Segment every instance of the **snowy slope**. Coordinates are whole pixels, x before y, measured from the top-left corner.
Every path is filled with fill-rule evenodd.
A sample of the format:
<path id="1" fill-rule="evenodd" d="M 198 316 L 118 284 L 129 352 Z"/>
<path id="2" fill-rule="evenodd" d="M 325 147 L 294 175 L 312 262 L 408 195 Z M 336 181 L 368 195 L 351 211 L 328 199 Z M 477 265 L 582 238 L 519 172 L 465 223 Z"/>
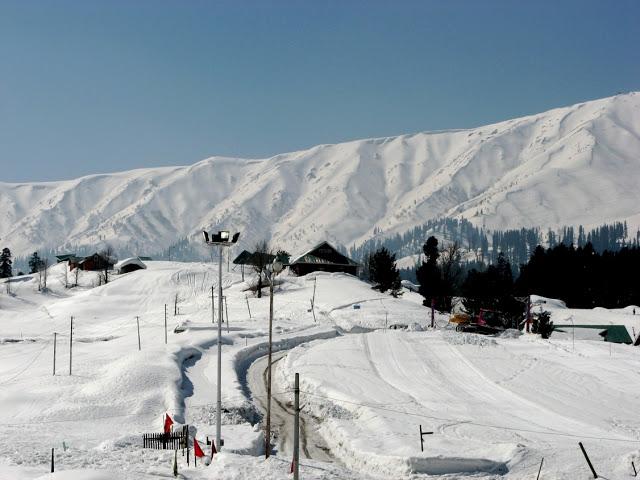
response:
<path id="1" fill-rule="evenodd" d="M 474 129 L 425 133 L 318 146 L 308 150 L 284 154 L 261 160 L 213 157 L 190 166 L 136 170 L 50 183 L 11 184 L 0 183 L 0 237 L 17 254 L 26 254 L 37 248 L 80 245 L 94 246 L 101 239 L 150 252 L 162 250 L 180 238 L 192 235 L 201 228 L 222 225 L 243 231 L 243 239 L 270 238 L 295 253 L 322 239 L 349 245 L 371 238 L 375 230 L 385 233 L 402 232 L 435 216 L 462 216 L 489 228 L 577 225 L 593 226 L 616 220 L 628 220 L 631 226 L 640 226 L 640 156 L 640 94 L 632 93 L 593 101 Z"/>

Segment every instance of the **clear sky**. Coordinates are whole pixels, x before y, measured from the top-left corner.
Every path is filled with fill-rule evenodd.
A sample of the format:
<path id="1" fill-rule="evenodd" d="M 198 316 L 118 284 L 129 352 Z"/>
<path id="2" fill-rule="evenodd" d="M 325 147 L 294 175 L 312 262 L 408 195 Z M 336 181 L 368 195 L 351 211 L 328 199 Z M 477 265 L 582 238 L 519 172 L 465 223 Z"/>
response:
<path id="1" fill-rule="evenodd" d="M 156 166 L 190 164 L 212 155 L 260 158 L 325 143 L 430 130 L 472 127 L 640 88 L 640 0 L 559 0 L 319 1 L 76 0 L 0 0 L 0 182 L 68 179 L 87 174 Z"/>

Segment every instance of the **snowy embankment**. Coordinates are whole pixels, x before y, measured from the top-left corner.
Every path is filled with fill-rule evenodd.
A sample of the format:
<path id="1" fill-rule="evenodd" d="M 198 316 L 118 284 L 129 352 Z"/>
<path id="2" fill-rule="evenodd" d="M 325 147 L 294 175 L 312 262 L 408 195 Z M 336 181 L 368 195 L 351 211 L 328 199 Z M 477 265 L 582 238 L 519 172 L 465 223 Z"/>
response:
<path id="1" fill-rule="evenodd" d="M 535 475 L 541 458 L 545 457 L 545 470 L 553 472 L 556 479 L 576 479 L 578 472 L 588 471 L 576 443 L 583 440 L 600 472 L 609 478 L 628 474 L 631 460 L 640 457 L 640 423 L 635 412 L 638 395 L 637 374 L 640 358 L 634 347 L 600 342 L 580 341 L 574 353 L 566 340 L 541 340 L 535 336 L 512 338 L 492 338 L 453 332 L 380 332 L 353 335 L 326 342 L 317 342 L 294 349 L 281 364 L 277 377 L 281 388 L 291 388 L 291 372 L 300 372 L 303 403 L 318 417 L 323 419 L 322 436 L 344 463 L 354 469 L 388 477 L 398 477 L 413 473 L 465 475 L 487 474 L 504 475 L 510 478 L 530 478 Z M 434 434 L 425 436 L 425 451 L 420 452 L 418 425 Z"/>
<path id="2" fill-rule="evenodd" d="M 171 453 L 141 449 L 141 433 L 161 431 L 163 413 L 168 412 L 177 423 L 189 423 L 200 440 L 215 431 L 216 356 L 217 326 L 212 323 L 211 285 L 218 301 L 215 265 L 149 261 L 147 270 L 113 276 L 107 285 L 98 286 L 98 273 L 81 272 L 78 287 L 65 288 L 64 265 L 50 267 L 46 292 L 38 291 L 38 276 L 25 276 L 12 281 L 12 294 L 0 294 L 0 404 L 3 414 L 0 441 L 0 478 L 34 478 L 47 471 L 52 446 L 56 449 L 57 470 L 107 470 L 112 478 L 156 478 L 170 470 Z M 259 454 L 263 446 L 261 429 L 251 425 L 258 417 L 243 378 L 251 361 L 267 351 L 269 295 L 256 299 L 236 272 L 224 273 L 223 281 L 229 324 L 225 322 L 223 336 L 223 435 L 227 452 Z M 344 311 L 357 300 L 369 300 L 360 313 L 369 312 L 365 321 L 368 326 L 383 326 L 386 318 L 379 299 L 389 298 L 371 290 L 369 286 L 347 275 L 319 274 L 318 278 L 281 276 L 275 295 L 274 349 L 287 349 L 306 341 L 336 336 L 336 326 L 330 315 L 337 307 Z M 72 375 L 69 374 L 70 317 L 74 316 Z M 397 307 L 386 320 L 399 322 L 407 310 Z M 316 320 L 308 309 L 316 282 Z M 346 317 L 339 322 L 347 331 L 357 325 Z M 53 374 L 54 331 L 56 335 L 56 375 Z M 136 316 L 140 324 L 140 352 L 138 346 Z M 165 305 L 167 310 L 167 344 L 164 325 Z M 282 475 L 288 468 L 279 462 Z M 66 282 L 76 282 L 70 274 Z M 181 333 L 173 330 L 178 323 Z M 389 299 L 390 305 L 400 300 Z"/>

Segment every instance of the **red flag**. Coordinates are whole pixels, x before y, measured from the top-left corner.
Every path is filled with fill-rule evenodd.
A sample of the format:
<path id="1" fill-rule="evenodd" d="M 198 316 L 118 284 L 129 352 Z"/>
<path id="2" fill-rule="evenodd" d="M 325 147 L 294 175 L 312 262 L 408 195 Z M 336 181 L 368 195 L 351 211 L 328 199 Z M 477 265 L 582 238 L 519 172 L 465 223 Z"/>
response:
<path id="1" fill-rule="evenodd" d="M 164 414 L 166 415 L 164 425 L 164 433 L 167 434 L 171 432 L 171 427 L 173 424 L 174 423 L 170 416 L 168 414 Z"/>
<path id="2" fill-rule="evenodd" d="M 196 438 L 194 436 L 194 455 L 197 457 L 203 457 L 206 455 L 205 454 L 201 448 Z"/>

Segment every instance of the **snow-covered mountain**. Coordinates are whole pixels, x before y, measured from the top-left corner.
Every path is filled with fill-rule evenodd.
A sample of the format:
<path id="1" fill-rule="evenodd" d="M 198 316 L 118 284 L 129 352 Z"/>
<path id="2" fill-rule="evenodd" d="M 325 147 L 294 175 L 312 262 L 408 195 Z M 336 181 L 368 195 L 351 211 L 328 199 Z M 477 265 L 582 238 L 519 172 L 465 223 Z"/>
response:
<path id="1" fill-rule="evenodd" d="M 628 93 L 473 129 L 423 133 L 318 146 L 261 160 L 213 157 L 190 166 L 133 170 L 120 173 L 93 175 L 67 181 L 17 184 L 0 183 L 0 239 L 16 254 L 25 254 L 43 247 L 93 246 L 105 240 L 116 246 L 126 245 L 147 252 L 160 251 L 182 237 L 194 235 L 203 228 L 223 227 L 241 231 L 248 246 L 265 237 L 295 253 L 324 238 L 345 245 L 357 244 L 375 235 L 402 232 L 437 216 L 464 217 L 487 228 L 550 227 L 581 224 L 588 227 L 616 220 L 627 220 L 630 226 L 640 226 L 640 93 Z"/>

